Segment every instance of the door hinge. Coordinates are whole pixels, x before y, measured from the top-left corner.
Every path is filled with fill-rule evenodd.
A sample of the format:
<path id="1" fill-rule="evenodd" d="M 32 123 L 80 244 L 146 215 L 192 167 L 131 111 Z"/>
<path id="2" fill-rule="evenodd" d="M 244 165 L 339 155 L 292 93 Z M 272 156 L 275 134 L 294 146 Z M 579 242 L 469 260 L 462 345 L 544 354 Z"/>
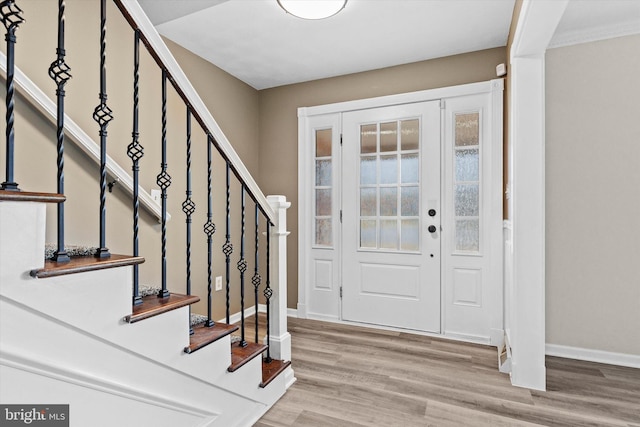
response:
<path id="1" fill-rule="evenodd" d="M 444 109 L 446 108 L 445 104 L 445 100 L 444 99 L 440 99 L 440 109 Z"/>
<path id="2" fill-rule="evenodd" d="M 340 144 L 342 147 L 343 143 L 343 136 L 341 132 L 340 137 Z"/>
<path id="3" fill-rule="evenodd" d="M 343 296 L 343 290 L 342 285 L 339 290 L 340 296 L 341 299 Z"/>
<path id="4" fill-rule="evenodd" d="M 340 209 L 339 217 L 340 223 L 342 223 L 343 215 L 342 209 L 341 211 Z"/>

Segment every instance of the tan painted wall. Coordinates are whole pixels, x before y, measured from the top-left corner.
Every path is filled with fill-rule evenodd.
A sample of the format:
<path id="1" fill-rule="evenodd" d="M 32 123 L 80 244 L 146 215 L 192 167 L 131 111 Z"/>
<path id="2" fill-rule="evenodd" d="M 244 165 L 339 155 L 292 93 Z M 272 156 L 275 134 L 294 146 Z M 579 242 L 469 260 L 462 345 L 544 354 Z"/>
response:
<path id="1" fill-rule="evenodd" d="M 171 42 L 166 42 L 251 173 L 257 176 L 259 163 L 257 149 L 259 95 L 257 91 L 214 66 Z M 98 127 L 91 117 L 98 102 L 99 82 L 99 3 L 82 0 L 67 0 L 66 40 L 67 58 L 73 77 L 67 85 L 66 111 L 94 140 L 98 141 Z M 108 128 L 108 153 L 127 171 L 131 171 L 131 161 L 126 154 L 126 147 L 131 142 L 133 62 L 133 32 L 112 3 L 108 1 L 107 77 L 108 104 L 115 116 Z M 185 293 L 185 222 L 181 204 L 185 199 L 186 138 L 185 134 L 186 108 L 169 84 L 168 121 L 168 172 L 173 177 L 168 199 L 169 211 L 174 218 L 168 223 L 168 288 L 174 292 Z M 23 190 L 56 192 L 56 161 L 55 128 L 19 98 L 16 109 L 16 179 Z M 98 245 L 99 192 L 97 164 L 67 141 L 65 158 L 66 228 L 66 243 Z M 21 2 L 26 22 L 18 29 L 17 65 L 51 97 L 55 98 L 55 86 L 46 73 L 55 53 L 57 2 L 46 0 Z M 156 187 L 156 176 L 160 171 L 160 91 L 160 70 L 141 46 L 140 113 L 141 131 L 140 142 L 145 148 L 145 155 L 141 161 L 141 183 L 147 191 Z M 193 218 L 192 277 L 193 293 L 204 299 L 193 310 L 205 313 L 207 251 L 202 226 L 206 220 L 206 148 L 204 135 L 194 119 L 192 126 L 193 196 L 197 209 Z M 131 196 L 117 186 L 112 193 L 107 193 L 107 245 L 112 253 L 132 254 L 132 231 Z M 160 227 L 156 218 L 141 208 L 140 252 L 147 260 L 141 267 L 141 283 L 158 285 L 160 281 Z M 214 236 L 214 275 L 224 275 L 224 259 L 220 254 L 224 236 L 224 196 L 222 187 L 214 188 L 214 216 L 218 230 Z M 238 282 L 237 262 L 240 230 L 239 219 L 235 214 L 232 224 L 233 245 L 236 249 L 232 261 L 233 284 Z M 55 206 L 48 206 L 47 243 L 56 241 Z M 224 316 L 224 294 L 214 293 L 214 320 Z M 224 183 L 224 163 L 217 158 L 213 167 L 215 181 Z M 236 210 L 239 203 L 239 186 L 233 184 L 232 203 Z M 0 152 L 0 172 L 4 181 L 4 143 Z M 247 226 L 248 242 L 253 242 L 253 227 Z M 238 296 L 234 294 L 232 312 L 238 311 Z M 248 221 L 252 219 L 253 205 L 248 203 Z M 254 274 L 251 261 L 248 279 Z M 3 120 L 0 130 L 4 136 L 5 126 Z"/>
<path id="2" fill-rule="evenodd" d="M 495 77 L 495 65 L 506 61 L 504 47 L 367 72 L 287 86 L 260 91 L 260 176 L 259 182 L 265 194 L 284 194 L 292 204 L 287 217 L 288 227 L 291 232 L 288 242 L 288 307 L 296 308 L 298 296 L 298 238 L 297 137 L 297 108 L 435 88 L 489 80 Z"/>
<path id="3" fill-rule="evenodd" d="M 640 51 L 640 35 L 548 50 L 546 57 L 546 334 L 548 343 L 576 347 L 640 355 L 640 276 L 637 265 L 640 258 L 640 201 L 638 186 L 640 182 L 640 82 L 637 77 L 640 66 Z"/>

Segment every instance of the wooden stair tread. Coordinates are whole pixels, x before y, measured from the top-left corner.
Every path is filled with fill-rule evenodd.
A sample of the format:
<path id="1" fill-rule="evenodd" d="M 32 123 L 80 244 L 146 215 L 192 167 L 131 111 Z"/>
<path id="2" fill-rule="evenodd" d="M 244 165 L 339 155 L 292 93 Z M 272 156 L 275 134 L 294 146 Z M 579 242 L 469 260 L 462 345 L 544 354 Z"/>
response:
<path id="1" fill-rule="evenodd" d="M 184 348 L 184 352 L 189 354 L 202 348 L 209 344 L 214 342 L 238 330 L 238 326 L 234 325 L 229 325 L 224 323 L 216 322 L 213 326 L 209 327 L 202 323 L 195 326 L 193 328 L 194 333 L 190 337 L 190 345 Z"/>
<path id="2" fill-rule="evenodd" d="M 256 343 L 247 343 L 246 347 L 241 347 L 239 342 L 237 342 L 232 344 L 231 349 L 231 364 L 228 369 L 229 372 L 233 372 L 235 371 L 262 353 L 267 349 L 267 346 L 262 344 Z"/>
<path id="3" fill-rule="evenodd" d="M 32 202 L 55 203 L 60 203 L 66 201 L 66 196 L 62 194 L 52 193 L 29 192 L 23 191 L 0 190 L 0 201 L 13 201 Z"/>
<path id="4" fill-rule="evenodd" d="M 259 387 L 264 388 L 289 366 L 291 365 L 291 361 L 285 361 L 273 359 L 269 362 L 263 359 L 262 366 L 262 381 Z"/>
<path id="5" fill-rule="evenodd" d="M 79 273 L 104 269 L 140 264 L 144 262 L 144 258 L 125 255 L 112 254 L 109 258 L 99 258 L 91 256 L 71 257 L 70 261 L 65 263 L 60 263 L 50 260 L 45 261 L 44 267 L 40 269 L 35 269 L 30 272 L 30 275 L 35 278 L 44 278 L 69 274 Z"/>
<path id="6" fill-rule="evenodd" d="M 170 294 L 168 297 L 160 298 L 154 295 L 145 297 L 142 298 L 142 303 L 134 306 L 132 314 L 125 317 L 124 320 L 129 323 L 134 323 L 145 319 L 195 303 L 201 300 L 199 297 L 179 294 Z"/>

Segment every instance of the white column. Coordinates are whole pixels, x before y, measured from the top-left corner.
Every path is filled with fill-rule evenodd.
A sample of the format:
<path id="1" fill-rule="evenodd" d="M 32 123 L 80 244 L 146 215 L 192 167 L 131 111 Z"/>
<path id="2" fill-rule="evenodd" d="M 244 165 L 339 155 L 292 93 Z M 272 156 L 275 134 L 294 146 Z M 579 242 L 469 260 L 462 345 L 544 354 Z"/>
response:
<path id="1" fill-rule="evenodd" d="M 276 214 L 276 224 L 271 228 L 270 245 L 271 278 L 270 283 L 273 293 L 270 301 L 271 305 L 270 310 L 271 314 L 270 325 L 270 353 L 273 358 L 287 361 L 291 360 L 291 337 L 287 328 L 287 237 L 290 233 L 286 229 L 286 215 L 291 203 L 286 201 L 286 196 L 275 195 L 266 197 Z"/>
<path id="2" fill-rule="evenodd" d="M 545 351 L 545 72 L 544 55 L 567 5 L 569 0 L 523 0 L 510 54 L 511 98 L 509 115 L 510 125 L 510 177 L 512 193 L 510 204 L 512 219 L 513 235 L 513 286 L 508 305 L 512 359 L 511 381 L 513 385 L 541 390 L 546 388 Z"/>

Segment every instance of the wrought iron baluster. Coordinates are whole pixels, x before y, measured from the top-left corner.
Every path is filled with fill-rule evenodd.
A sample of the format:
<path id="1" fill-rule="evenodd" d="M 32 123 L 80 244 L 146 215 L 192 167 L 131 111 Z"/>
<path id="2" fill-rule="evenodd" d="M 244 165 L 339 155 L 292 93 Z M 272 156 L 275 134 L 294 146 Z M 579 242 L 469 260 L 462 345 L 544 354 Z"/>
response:
<path id="1" fill-rule="evenodd" d="M 265 362 L 269 363 L 273 360 L 270 355 L 270 300 L 273 294 L 273 292 L 270 286 L 270 256 L 271 254 L 270 249 L 271 223 L 267 218 L 266 260 L 266 287 L 264 291 L 264 295 L 266 299 L 266 318 L 267 340 L 267 348 Z"/>
<path id="2" fill-rule="evenodd" d="M 161 201 L 162 205 L 161 224 L 161 290 L 157 297 L 162 298 L 167 298 L 170 294 L 167 288 L 167 283 L 166 236 L 167 226 L 166 228 L 167 218 L 167 189 L 171 184 L 171 177 L 167 172 L 167 153 L 166 149 L 167 139 L 167 77 L 166 72 L 163 68 L 162 73 L 162 123 L 161 152 L 162 150 L 161 171 L 157 178 L 156 183 L 161 189 Z"/>
<path id="3" fill-rule="evenodd" d="M 113 118 L 112 111 L 107 105 L 106 80 L 106 0 L 101 0 L 101 6 L 100 25 L 101 29 L 100 42 L 100 95 L 99 93 L 100 104 L 94 109 L 93 118 L 99 125 L 100 129 L 99 133 L 100 137 L 100 243 L 96 256 L 100 258 L 109 258 L 110 254 L 106 244 L 106 170 L 107 148 L 107 127 L 109 123 Z"/>
<path id="4" fill-rule="evenodd" d="M 18 27 L 24 20 L 21 15 L 23 11 L 16 5 L 14 0 L 5 0 L 0 3 L 0 17 L 7 31 L 5 36 L 7 44 L 6 100 L 6 180 L 0 185 L 0 189 L 4 190 L 19 191 L 18 185 L 14 180 L 14 117 L 15 95 L 14 80 L 16 31 Z"/>
<path id="5" fill-rule="evenodd" d="M 230 240 L 230 165 L 227 160 L 226 167 L 226 241 L 223 247 L 223 252 L 226 258 L 225 263 L 226 261 L 226 323 L 230 324 L 230 256 L 234 250 Z"/>
<path id="6" fill-rule="evenodd" d="M 127 154 L 132 159 L 133 183 L 133 255 L 138 257 L 139 253 L 139 190 L 139 161 L 144 155 L 143 147 L 139 142 L 139 53 L 140 31 L 136 29 L 134 33 L 134 73 L 133 104 L 133 120 L 132 141 L 127 148 Z M 138 305 L 142 303 L 142 299 L 139 295 L 139 264 L 133 265 L 133 305 Z"/>
<path id="7" fill-rule="evenodd" d="M 258 296 L 259 287 L 261 283 L 261 278 L 259 274 L 259 206 L 256 202 L 255 207 L 255 248 L 254 271 L 254 275 L 252 278 L 252 283 L 254 287 L 255 315 L 255 342 L 258 344 L 259 340 L 258 323 L 259 325 L 258 316 L 258 309 L 259 305 Z"/>
<path id="8" fill-rule="evenodd" d="M 49 68 L 48 73 L 51 79 L 56 83 L 57 87 L 56 93 L 57 97 L 57 128 L 56 132 L 57 142 L 57 192 L 64 195 L 64 110 L 65 86 L 67 82 L 71 77 L 70 68 L 65 61 L 65 45 L 64 41 L 65 29 L 65 0 L 58 0 L 58 43 L 56 51 L 57 57 L 52 63 Z M 54 256 L 54 261 L 59 262 L 67 262 L 71 260 L 65 250 L 64 227 L 64 202 L 60 202 L 57 207 L 57 250 Z"/>
<path id="9" fill-rule="evenodd" d="M 186 155 L 187 166 L 186 179 L 186 198 L 182 205 L 182 209 L 186 216 L 186 291 L 187 295 L 191 295 L 191 235 L 192 215 L 195 211 L 196 206 L 191 197 L 192 196 L 191 179 L 191 112 L 188 106 L 187 108 L 186 129 L 187 136 L 186 141 L 187 150 Z M 191 318 L 191 306 L 189 306 L 189 319 Z M 193 329 L 190 327 L 190 334 L 194 333 Z M 189 320 L 189 325 L 191 324 Z"/>
<path id="10" fill-rule="evenodd" d="M 212 151 L 213 137 L 209 134 L 207 137 L 207 161 L 208 167 L 207 174 L 208 202 L 207 221 L 204 226 L 204 231 L 207 236 L 208 260 L 208 283 L 207 306 L 207 319 L 205 326 L 209 327 L 214 326 L 214 322 L 212 319 L 212 245 L 213 239 L 212 237 L 216 230 L 215 224 L 212 221 Z"/>
<path id="11" fill-rule="evenodd" d="M 246 347 L 247 343 L 245 337 L 245 315 L 244 311 L 245 283 L 245 274 L 247 267 L 247 263 L 244 257 L 245 251 L 245 189 L 244 182 L 241 186 L 241 236 L 240 255 L 240 259 L 237 264 L 237 267 L 240 272 L 240 303 L 241 325 L 240 329 L 241 337 L 239 344 L 242 347 Z"/>

